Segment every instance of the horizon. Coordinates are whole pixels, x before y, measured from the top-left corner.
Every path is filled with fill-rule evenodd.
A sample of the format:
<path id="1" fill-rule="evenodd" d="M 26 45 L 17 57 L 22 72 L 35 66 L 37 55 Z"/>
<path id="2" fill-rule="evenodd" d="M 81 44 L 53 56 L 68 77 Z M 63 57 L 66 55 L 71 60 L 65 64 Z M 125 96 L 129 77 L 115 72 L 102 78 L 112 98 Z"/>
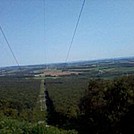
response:
<path id="1" fill-rule="evenodd" d="M 111 58 L 99 59 L 87 60 L 83 60 L 77 61 L 79 60 L 75 61 L 72 61 L 64 63 L 66 62 L 58 62 L 54 63 L 53 61 L 53 63 L 39 64 L 31 64 L 21 65 L 20 67 L 33 66 L 47 65 L 60 64 L 70 64 L 77 63 L 81 62 L 79 63 L 84 62 L 88 62 L 99 61 L 112 60 L 116 60 L 129 59 L 134 59 L 134 56 L 129 56 L 131 57 L 121 57 Z M 7 68 L 10 67 L 8 68 L 13 67 L 19 67 L 17 65 L 13 66 L 0 66 L 0 68 Z"/>
<path id="2" fill-rule="evenodd" d="M 71 39 L 77 19 L 81 6 L 83 0 L 63 0 L 65 1 L 57 0 L 53 1 L 45 0 L 45 17 L 44 12 L 43 0 L 37 0 L 39 1 L 32 0 L 28 1 L 8 0 L 3 0 L 0 4 L 0 10 L 1 24 L 9 42 L 18 61 L 21 66 L 35 65 L 64 63 L 67 53 L 69 47 L 69 43 Z M 80 21 L 78 28 L 70 53 L 69 58 L 67 62 L 88 61 L 106 59 L 116 59 L 122 57 L 134 57 L 134 37 L 133 39 L 134 31 L 134 1 L 129 0 L 127 1 L 121 1 L 123 0 L 116 1 L 112 0 L 108 1 L 98 1 L 100 0 L 90 1 L 86 0 L 86 1 Z M 0 34 L 0 47 L 1 45 L 0 54 L 1 52 L 0 61 L 0 67 L 4 67 L 17 66 L 5 41 L 1 33 Z"/>

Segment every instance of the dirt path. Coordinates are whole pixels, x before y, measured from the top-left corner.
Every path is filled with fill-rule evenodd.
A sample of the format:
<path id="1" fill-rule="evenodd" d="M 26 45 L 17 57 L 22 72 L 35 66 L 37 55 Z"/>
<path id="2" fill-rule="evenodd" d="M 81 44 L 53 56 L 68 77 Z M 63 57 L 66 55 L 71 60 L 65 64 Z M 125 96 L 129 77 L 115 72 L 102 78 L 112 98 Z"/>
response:
<path id="1" fill-rule="evenodd" d="M 41 80 L 40 92 L 39 96 L 40 108 L 41 111 L 46 111 L 46 101 L 45 103 L 46 99 L 45 101 L 45 94 L 44 93 L 45 89 L 44 84 L 44 80 L 45 79 Z"/>
<path id="2" fill-rule="evenodd" d="M 36 105 L 35 110 L 34 108 L 35 117 L 39 124 L 41 123 L 45 123 L 46 117 L 46 104 L 44 90 L 45 92 L 44 83 L 44 79 L 41 79 L 40 90 Z"/>

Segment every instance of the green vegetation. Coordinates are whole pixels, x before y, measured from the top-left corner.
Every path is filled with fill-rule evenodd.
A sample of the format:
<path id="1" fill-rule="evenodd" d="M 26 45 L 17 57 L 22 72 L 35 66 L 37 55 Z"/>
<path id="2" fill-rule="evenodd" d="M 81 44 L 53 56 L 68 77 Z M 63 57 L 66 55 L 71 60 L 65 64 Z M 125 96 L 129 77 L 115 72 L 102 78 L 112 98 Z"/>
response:
<path id="1" fill-rule="evenodd" d="M 90 79 L 88 83 L 90 84 L 86 87 L 86 81 L 82 79 L 70 77 L 65 77 L 61 79 L 53 80 L 48 80 L 48 90 L 51 103 L 48 104 L 53 106 L 49 115 L 50 122 L 54 125 L 68 129 L 75 129 L 81 134 L 90 134 L 88 133 L 97 134 L 125 134 L 129 133 L 134 132 L 134 118 L 130 117 L 134 114 L 134 76 L 126 76 L 118 78 L 112 80 L 96 79 Z"/>
<path id="2" fill-rule="evenodd" d="M 90 63 L 89 62 L 77 63 L 72 63 L 68 64 L 65 71 L 74 72 L 78 72 L 78 75 L 75 73 L 68 76 L 63 76 L 65 75 L 54 77 L 51 76 L 47 77 L 40 75 L 43 71 L 44 66 L 36 66 L 35 68 L 32 66 L 28 67 L 24 67 L 24 75 L 18 73 L 13 66 L 13 70 L 8 68 L 7 67 L 6 72 L 3 68 L 1 72 L 0 83 L 0 134 L 42 134 L 90 134 L 132 134 L 134 131 L 134 75 L 133 59 L 125 59 L 121 60 L 109 60 L 107 61 L 103 60 L 98 62 L 94 61 Z M 59 65 L 57 64 L 57 68 L 62 74 L 63 64 Z M 34 70 L 34 74 L 30 73 Z M 5 77 L 5 73 L 9 74 Z M 32 76 L 38 74 L 34 77 Z"/>
<path id="3" fill-rule="evenodd" d="M 26 122 L 25 121 L 21 122 L 20 121 L 6 118 L 2 119 L 0 119 L 0 134 L 77 134 L 77 132 L 73 130 L 69 130 L 69 131 L 56 128 L 57 127 L 48 126 L 45 124 L 30 123 Z"/>
<path id="4" fill-rule="evenodd" d="M 40 86 L 40 82 L 39 80 L 27 79 L 19 79 L 11 78 L 13 79 L 4 78 L 0 78 L 0 115 L 3 116 L 1 115 L 5 116 L 15 118 L 22 120 L 26 120 L 31 122 L 35 120 L 36 120 L 34 115 L 33 110 L 37 101 L 37 99 L 39 92 Z"/>
<path id="5" fill-rule="evenodd" d="M 95 80 L 91 80 L 84 96 L 81 100 L 79 105 L 80 109 L 80 124 L 83 124 L 83 127 L 81 129 L 84 133 L 88 133 L 90 131 L 94 134 L 103 134 L 107 133 L 112 134 L 119 134 L 117 133 L 124 134 L 128 133 L 130 134 L 134 131 L 134 118 L 131 117 L 133 121 L 129 121 L 130 117 L 130 115 L 132 116 L 133 111 L 134 113 L 134 76 L 130 76 L 128 77 L 123 77 L 109 81 L 107 80 L 100 80 L 102 79 Z M 129 126 L 126 125 L 129 124 Z"/>
<path id="6" fill-rule="evenodd" d="M 66 130 L 60 129 L 56 127 L 50 126 L 47 125 L 45 121 L 46 116 L 46 112 L 45 110 L 41 111 L 40 98 L 44 93 L 44 80 L 18 78 L 12 77 L 12 80 L 11 77 L 1 77 L 0 80 L 0 129 L 0 134 L 76 134 L 78 133 L 74 130 Z"/>
<path id="7" fill-rule="evenodd" d="M 66 116 L 70 118 L 72 117 L 76 117 L 79 110 L 78 105 L 80 99 L 84 94 L 85 89 L 88 87 L 88 79 L 82 79 L 75 77 L 61 77 L 63 78 L 51 79 L 47 79 L 47 89 L 49 93 L 49 95 L 52 100 L 55 107 L 55 110 L 60 113 L 62 113 Z"/>
<path id="8" fill-rule="evenodd" d="M 45 99 L 44 92 L 44 80 L 41 80 L 40 84 L 40 88 L 38 96 L 36 103 L 36 104 L 33 110 L 34 116 L 35 118 L 36 116 L 36 121 L 41 122 L 39 121 L 45 122 L 46 114 L 46 113 L 45 109 L 46 111 L 45 106 L 45 102 L 43 100 Z"/>

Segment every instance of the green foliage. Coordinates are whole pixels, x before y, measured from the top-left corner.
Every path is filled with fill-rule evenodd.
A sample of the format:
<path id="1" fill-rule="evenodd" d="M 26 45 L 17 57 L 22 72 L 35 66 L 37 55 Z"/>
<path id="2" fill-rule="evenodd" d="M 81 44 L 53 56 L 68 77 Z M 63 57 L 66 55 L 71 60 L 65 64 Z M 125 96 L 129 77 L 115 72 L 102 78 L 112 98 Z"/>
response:
<path id="1" fill-rule="evenodd" d="M 0 134 L 77 134 L 77 132 L 73 130 L 68 130 L 68 131 L 56 128 L 57 127 L 47 126 L 44 124 L 30 123 L 23 121 L 24 122 L 20 122 L 17 120 L 10 119 L 6 118 L 4 118 L 0 120 Z"/>
<path id="2" fill-rule="evenodd" d="M 21 79 L 20 81 L 16 81 L 16 79 L 8 80 L 10 79 L 0 79 L 0 134 L 12 133 L 23 134 L 23 133 L 28 134 L 74 134 L 78 133 L 72 129 L 78 130 L 80 134 L 117 134 L 125 134 L 129 133 L 134 132 L 134 120 L 133 116 L 134 112 L 134 76 L 129 76 L 117 78 L 113 80 L 95 79 L 90 79 L 90 80 L 80 77 L 69 76 L 71 77 L 66 77 L 54 79 L 47 79 L 47 92 L 46 96 L 47 110 L 47 120 L 49 124 L 56 125 L 60 128 L 50 126 L 47 128 L 45 123 L 40 124 L 36 123 L 35 115 L 37 111 L 34 109 L 37 105 L 37 100 L 39 93 L 40 84 L 40 80 Z M 59 129 L 64 127 L 66 130 Z M 21 123 L 20 120 L 24 120 Z M 12 120 L 15 119 L 20 119 L 18 120 Z M 11 117 L 12 119 L 8 118 Z"/>
<path id="3" fill-rule="evenodd" d="M 37 101 L 37 99 L 39 92 L 40 86 L 40 82 L 39 80 L 27 79 L 19 79 L 11 78 L 13 79 L 7 78 L 0 78 L 0 114 L 2 117 L 2 114 L 8 117 L 16 118 L 24 120 L 33 121 L 33 110 Z"/>
<path id="4" fill-rule="evenodd" d="M 124 77 L 116 79 L 112 81 L 102 80 L 92 80 L 89 82 L 89 86 L 87 91 L 86 92 L 84 97 L 82 98 L 79 106 L 80 106 L 81 113 L 80 115 L 81 119 L 81 123 L 85 124 L 84 125 L 84 127 L 80 129 L 86 130 L 85 133 L 87 133 L 90 131 L 95 134 L 102 133 L 109 133 L 113 134 L 119 133 L 123 133 L 121 125 L 122 119 L 128 112 L 129 111 L 129 107 L 134 104 L 134 85 L 133 87 L 134 81 L 134 76 L 130 76 L 128 77 Z"/>
<path id="5" fill-rule="evenodd" d="M 55 107 L 56 112 L 63 114 L 63 115 L 69 117 L 67 118 L 77 117 L 77 113 L 79 112 L 79 106 L 78 108 L 79 99 L 83 96 L 84 92 L 88 85 L 88 80 L 86 79 L 77 78 L 72 76 L 70 77 L 66 77 L 54 79 L 47 79 L 47 87 L 49 94 L 49 95 L 52 100 Z"/>
<path id="6" fill-rule="evenodd" d="M 134 107 L 130 109 L 134 103 L 134 76 L 129 76 L 117 78 L 113 80 L 95 79 L 91 79 L 87 82 L 87 79 L 76 78 L 71 76 L 72 77 L 65 77 L 61 79 L 49 80 L 48 79 L 48 84 L 47 86 L 52 106 L 53 104 L 54 114 L 55 116 L 50 112 L 49 116 L 53 119 L 54 119 L 52 122 L 56 122 L 55 125 L 57 125 L 66 129 L 74 129 L 78 130 L 80 134 L 90 134 L 88 133 L 97 134 L 107 134 L 105 133 L 114 134 L 126 134 L 124 132 L 130 130 L 134 131 L 134 124 L 129 122 L 127 119 L 131 115 L 133 115 Z M 125 131 L 123 132 L 123 126 L 125 125 L 127 126 L 125 122 L 131 126 L 132 127 L 127 127 Z M 88 87 L 87 84 L 88 83 L 89 83 Z M 132 122 L 134 121 L 133 119 Z"/>

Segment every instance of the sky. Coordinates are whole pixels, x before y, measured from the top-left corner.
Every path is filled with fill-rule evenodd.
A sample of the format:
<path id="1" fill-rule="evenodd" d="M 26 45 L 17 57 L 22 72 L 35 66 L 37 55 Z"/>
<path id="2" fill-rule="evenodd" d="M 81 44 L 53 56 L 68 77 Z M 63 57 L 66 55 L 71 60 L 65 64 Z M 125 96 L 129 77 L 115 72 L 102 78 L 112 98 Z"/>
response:
<path id="1" fill-rule="evenodd" d="M 50 63 L 65 62 L 70 43 L 82 4 L 83 0 L 6 0 L 0 0 L 0 23 L 14 53 L 20 65 L 43 64 Z M 69 57 L 67 62 L 74 61 L 79 61 L 101 59 L 110 58 L 129 57 L 134 56 L 134 0 L 86 0 L 86 1 L 79 24 L 74 41 L 71 48 Z M 12 66 L 17 65 L 0 31 L 0 66 Z M 44 1 L 46 2 L 44 7 Z"/>

